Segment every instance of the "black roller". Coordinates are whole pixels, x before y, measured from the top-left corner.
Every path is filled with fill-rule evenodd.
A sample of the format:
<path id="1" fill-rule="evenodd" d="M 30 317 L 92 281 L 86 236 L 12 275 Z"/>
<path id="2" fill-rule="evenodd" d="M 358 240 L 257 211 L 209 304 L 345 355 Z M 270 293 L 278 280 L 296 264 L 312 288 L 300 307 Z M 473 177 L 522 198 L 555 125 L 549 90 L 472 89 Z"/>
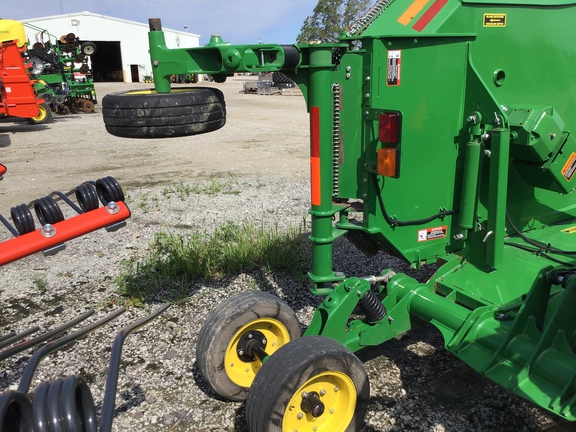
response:
<path id="1" fill-rule="evenodd" d="M 292 45 L 281 45 L 285 55 L 285 60 L 283 68 L 286 69 L 293 69 L 297 67 L 300 63 L 301 57 L 300 52 L 296 46 Z"/>

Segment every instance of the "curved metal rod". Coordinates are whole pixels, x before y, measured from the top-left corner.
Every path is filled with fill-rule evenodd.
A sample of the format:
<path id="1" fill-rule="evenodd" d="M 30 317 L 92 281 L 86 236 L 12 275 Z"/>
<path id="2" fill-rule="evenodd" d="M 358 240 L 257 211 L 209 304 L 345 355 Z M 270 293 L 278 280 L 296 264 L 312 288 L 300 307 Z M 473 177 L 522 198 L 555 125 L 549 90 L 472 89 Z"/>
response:
<path id="1" fill-rule="evenodd" d="M 0 341 L 0 348 L 4 348 L 4 347 L 9 345 L 34 333 L 40 330 L 40 327 L 36 326 L 22 332 L 18 334 L 16 334 L 12 333 L 12 335 L 7 337 L 3 337 Z"/>
<path id="2" fill-rule="evenodd" d="M 17 334 L 13 331 L 10 332 L 2 336 L 0 336 L 0 342 L 4 342 L 3 341 L 12 337 L 16 335 Z"/>
<path id="3" fill-rule="evenodd" d="M 18 237 L 20 234 L 1 214 L 0 217 L 0 221 L 11 233 L 14 237 Z"/>
<path id="4" fill-rule="evenodd" d="M 129 335 L 145 325 L 152 320 L 161 314 L 172 305 L 166 304 L 155 311 L 151 314 L 143 318 L 120 330 L 114 340 L 110 360 L 109 370 L 107 379 L 102 411 L 100 432 L 111 432 L 114 413 L 116 393 L 122 349 L 124 341 Z"/>
<path id="5" fill-rule="evenodd" d="M 28 392 L 33 376 L 39 363 L 43 357 L 67 344 L 75 341 L 96 330 L 125 312 L 125 308 L 121 308 L 102 319 L 69 335 L 57 339 L 45 345 L 33 354 L 24 370 L 21 380 L 17 390 L 25 394 Z"/>
<path id="6" fill-rule="evenodd" d="M 9 357 L 32 347 L 49 339 L 83 321 L 94 313 L 94 310 L 90 310 L 74 319 L 54 329 L 35 338 L 23 342 L 0 352 L 0 361 L 4 360 Z"/>

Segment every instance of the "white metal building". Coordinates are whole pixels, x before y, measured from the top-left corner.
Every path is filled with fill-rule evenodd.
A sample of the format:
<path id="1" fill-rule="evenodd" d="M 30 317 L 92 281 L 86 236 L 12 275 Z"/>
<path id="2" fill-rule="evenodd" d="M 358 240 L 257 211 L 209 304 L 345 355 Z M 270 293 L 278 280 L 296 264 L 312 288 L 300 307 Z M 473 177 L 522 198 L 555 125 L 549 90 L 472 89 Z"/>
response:
<path id="1" fill-rule="evenodd" d="M 67 14 L 24 20 L 27 36 L 32 46 L 41 37 L 39 31 L 29 27 L 27 24 L 46 31 L 57 38 L 72 32 L 82 41 L 91 41 L 95 43 L 97 48 L 96 53 L 91 56 L 94 81 L 109 81 L 142 82 L 145 76 L 151 74 L 152 70 L 149 54 L 148 37 L 149 28 L 148 23 L 140 23 L 87 12 Z M 163 28 L 168 48 L 186 48 L 199 46 L 200 35 Z"/>

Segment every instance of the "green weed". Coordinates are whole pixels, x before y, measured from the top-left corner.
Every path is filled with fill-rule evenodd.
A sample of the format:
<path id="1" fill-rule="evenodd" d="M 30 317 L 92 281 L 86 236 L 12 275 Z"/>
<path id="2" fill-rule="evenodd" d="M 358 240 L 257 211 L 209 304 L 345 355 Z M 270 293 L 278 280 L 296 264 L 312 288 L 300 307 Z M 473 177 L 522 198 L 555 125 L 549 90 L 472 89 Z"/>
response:
<path id="1" fill-rule="evenodd" d="M 137 305 L 151 298 L 160 298 L 177 302 L 186 299 L 193 284 L 198 281 L 213 281 L 247 272 L 263 269 L 270 272 L 282 272 L 301 278 L 305 274 L 309 260 L 308 243 L 304 232 L 305 224 L 299 227 L 281 230 L 277 227 L 267 228 L 250 223 L 242 224 L 228 223 L 211 233 L 196 231 L 186 235 L 169 232 L 158 232 L 151 243 L 148 256 L 140 261 L 128 261 L 123 264 L 123 268 L 117 282 L 119 286 L 118 294 L 128 298 L 130 303 Z"/>

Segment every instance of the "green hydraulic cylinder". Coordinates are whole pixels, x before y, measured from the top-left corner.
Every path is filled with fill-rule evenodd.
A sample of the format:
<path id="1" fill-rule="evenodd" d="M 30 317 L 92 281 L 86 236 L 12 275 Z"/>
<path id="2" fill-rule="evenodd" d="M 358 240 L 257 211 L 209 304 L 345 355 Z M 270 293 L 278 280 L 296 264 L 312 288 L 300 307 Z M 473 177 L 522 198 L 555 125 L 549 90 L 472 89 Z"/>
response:
<path id="1" fill-rule="evenodd" d="M 510 146 L 510 131 L 506 129 L 499 129 L 492 129 L 491 138 L 492 145 L 490 156 L 490 164 L 489 187 L 488 210 L 487 232 L 483 240 L 486 245 L 486 263 L 489 268 L 497 268 L 502 264 L 506 223 L 506 209 L 508 177 Z"/>
<path id="2" fill-rule="evenodd" d="M 321 294 L 321 286 L 336 280 L 332 266 L 332 245 L 334 238 L 332 220 L 335 213 L 332 202 L 332 184 L 333 180 L 332 149 L 333 102 L 331 89 L 332 85 L 332 46 L 310 46 L 309 51 L 310 68 L 309 73 L 309 86 L 308 103 L 310 114 L 310 154 L 311 176 L 311 233 L 310 238 L 312 245 L 312 267 L 309 275 L 313 286 L 312 291 Z"/>

